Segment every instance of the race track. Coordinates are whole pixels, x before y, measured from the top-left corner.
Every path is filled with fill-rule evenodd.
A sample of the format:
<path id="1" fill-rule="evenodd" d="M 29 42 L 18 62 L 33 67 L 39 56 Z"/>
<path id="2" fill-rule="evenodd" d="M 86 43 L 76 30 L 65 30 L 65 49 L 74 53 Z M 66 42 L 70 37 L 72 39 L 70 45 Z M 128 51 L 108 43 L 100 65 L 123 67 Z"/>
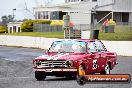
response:
<path id="1" fill-rule="evenodd" d="M 36 79 L 34 77 L 34 73 L 32 69 L 32 59 L 38 56 L 43 54 L 44 50 L 36 49 L 16 47 L 12 47 L 0 46 L 0 88 L 132 88 L 132 82 L 129 84 L 87 84 L 83 86 L 78 85 L 76 81 L 76 80 L 66 78 L 48 77 L 43 81 L 36 81 Z M 118 62 L 119 64 L 110 72 L 113 74 L 128 74 L 132 75 L 132 57 L 118 56 Z"/>

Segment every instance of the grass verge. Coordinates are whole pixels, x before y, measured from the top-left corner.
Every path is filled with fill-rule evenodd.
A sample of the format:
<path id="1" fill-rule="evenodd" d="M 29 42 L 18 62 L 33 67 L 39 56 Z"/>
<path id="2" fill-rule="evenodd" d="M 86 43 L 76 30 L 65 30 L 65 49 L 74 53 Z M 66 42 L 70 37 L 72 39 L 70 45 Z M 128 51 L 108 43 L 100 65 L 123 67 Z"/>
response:
<path id="1" fill-rule="evenodd" d="M 115 33 L 105 33 L 100 31 L 99 34 L 99 39 L 102 40 L 118 41 L 132 41 L 132 30 L 123 30 L 117 29 L 116 28 Z M 3 35 L 7 35 L 22 36 L 28 36 L 39 37 L 54 38 L 58 38 L 63 39 L 64 37 L 64 33 L 60 32 L 23 32 L 19 33 L 11 33 L 1 34 Z"/>
<path id="2" fill-rule="evenodd" d="M 18 32 L 20 33 L 9 33 L 11 34 L 8 33 L 3 35 L 8 35 L 21 36 L 29 36 L 36 37 L 40 37 L 53 38 L 60 38 L 60 39 L 64 38 L 64 34 L 60 32 L 20 32 L 22 33 Z"/>
<path id="3" fill-rule="evenodd" d="M 110 40 L 114 41 L 112 40 L 117 41 L 132 41 L 132 30 L 130 30 L 130 28 L 124 26 L 122 27 L 116 27 L 115 33 L 105 33 L 101 31 L 100 31 L 99 35 L 99 39 L 104 40 Z"/>
<path id="4" fill-rule="evenodd" d="M 132 32 L 120 32 L 110 33 L 106 33 L 100 32 L 99 35 L 99 39 L 104 40 L 110 40 L 113 41 L 111 40 L 118 41 L 132 41 Z"/>

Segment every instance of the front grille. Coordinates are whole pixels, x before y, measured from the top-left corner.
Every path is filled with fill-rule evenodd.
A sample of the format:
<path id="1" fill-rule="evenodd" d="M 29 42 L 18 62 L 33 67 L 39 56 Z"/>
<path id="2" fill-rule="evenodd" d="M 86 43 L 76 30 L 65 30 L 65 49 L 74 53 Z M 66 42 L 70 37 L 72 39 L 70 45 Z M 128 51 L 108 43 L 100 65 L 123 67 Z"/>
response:
<path id="1" fill-rule="evenodd" d="M 44 68 L 66 68 L 67 67 L 66 62 L 67 61 L 61 61 L 63 60 L 59 61 L 58 60 L 56 61 L 40 61 L 40 65 L 37 67 Z"/>

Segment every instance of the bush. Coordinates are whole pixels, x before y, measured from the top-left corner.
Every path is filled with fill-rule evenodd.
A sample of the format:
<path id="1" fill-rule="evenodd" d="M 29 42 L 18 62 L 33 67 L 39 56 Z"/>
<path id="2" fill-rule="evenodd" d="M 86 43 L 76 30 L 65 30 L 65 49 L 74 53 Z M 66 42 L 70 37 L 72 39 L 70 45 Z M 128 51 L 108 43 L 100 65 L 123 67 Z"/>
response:
<path id="1" fill-rule="evenodd" d="M 32 32 L 33 30 L 33 21 L 31 20 L 27 20 L 25 21 L 21 24 L 21 28 L 22 32 Z"/>
<path id="2" fill-rule="evenodd" d="M 64 23 L 63 20 L 58 20 L 60 21 L 53 21 L 49 24 L 52 26 L 63 26 Z"/>
<path id="3" fill-rule="evenodd" d="M 51 21 L 49 20 L 33 20 L 33 23 L 46 24 L 51 24 Z"/>
<path id="4" fill-rule="evenodd" d="M 48 20 L 26 20 L 22 23 L 21 28 L 22 32 L 33 32 L 33 25 L 34 23 L 41 24 L 50 24 L 52 22 Z"/>
<path id="5" fill-rule="evenodd" d="M 0 33 L 4 33 L 7 32 L 7 27 L 5 26 L 0 26 Z"/>

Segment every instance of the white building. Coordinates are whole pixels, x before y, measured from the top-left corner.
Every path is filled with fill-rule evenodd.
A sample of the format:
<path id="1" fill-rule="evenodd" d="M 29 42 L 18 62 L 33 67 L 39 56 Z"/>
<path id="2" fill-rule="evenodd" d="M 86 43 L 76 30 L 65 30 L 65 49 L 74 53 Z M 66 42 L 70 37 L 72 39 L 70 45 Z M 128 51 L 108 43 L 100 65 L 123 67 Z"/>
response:
<path id="1" fill-rule="evenodd" d="M 24 22 L 9 22 L 8 25 L 8 33 L 19 32 L 21 32 L 21 24 Z"/>
<path id="2" fill-rule="evenodd" d="M 92 19 L 94 12 L 92 11 L 96 11 L 96 18 L 98 22 L 102 22 L 106 19 L 112 19 L 116 21 L 117 22 L 132 22 L 132 0 L 65 0 L 65 3 L 57 5 L 51 6 L 43 6 L 32 8 L 34 9 L 35 19 L 40 19 L 57 20 L 62 20 L 64 14 L 65 15 L 67 11 L 70 16 L 70 20 L 76 24 L 90 24 L 92 23 Z M 105 18 L 102 20 L 100 19 Z M 103 17 L 107 16 L 106 17 L 106 18 Z"/>

